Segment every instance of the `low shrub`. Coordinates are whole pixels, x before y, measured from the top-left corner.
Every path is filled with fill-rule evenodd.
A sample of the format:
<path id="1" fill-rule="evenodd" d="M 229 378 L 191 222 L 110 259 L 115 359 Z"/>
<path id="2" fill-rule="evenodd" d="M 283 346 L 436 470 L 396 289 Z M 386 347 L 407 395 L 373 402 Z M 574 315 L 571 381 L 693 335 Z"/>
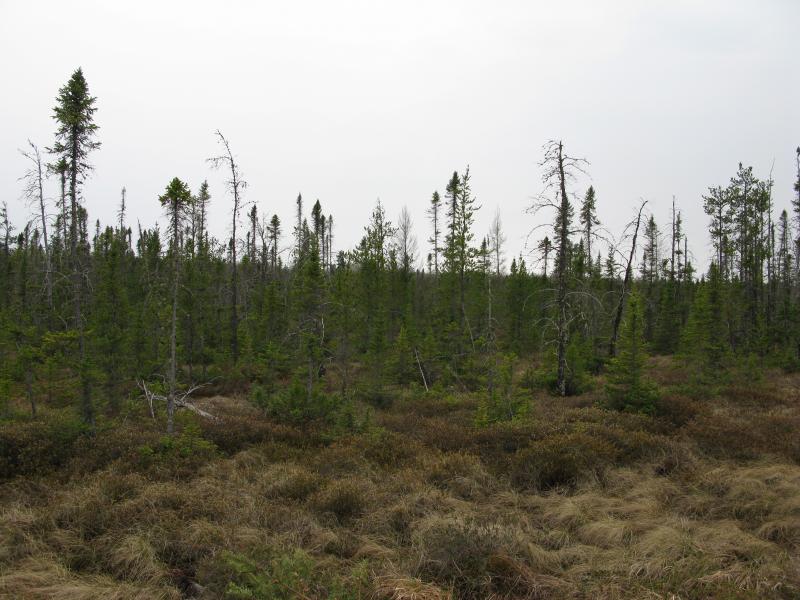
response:
<path id="1" fill-rule="evenodd" d="M 478 457 L 461 452 L 445 454 L 434 459 L 425 465 L 425 480 L 439 489 L 449 491 L 452 495 L 465 499 L 473 499 L 491 492 L 494 488 L 494 481 Z"/>
<path id="2" fill-rule="evenodd" d="M 684 430 L 694 440 L 702 450 L 713 456 L 743 460 L 755 459 L 763 455 L 780 455 L 800 464 L 800 437 L 797 433 L 800 428 L 800 415 L 782 413 L 752 414 L 746 412 L 741 415 L 732 415 L 717 413 L 702 414 L 693 420 Z"/>
<path id="3" fill-rule="evenodd" d="M 333 411 L 335 403 L 333 397 L 322 392 L 320 388 L 316 386 L 309 391 L 298 375 L 291 380 L 289 385 L 270 394 L 260 386 L 252 386 L 250 398 L 258 406 L 269 416 L 283 423 L 298 424 L 320 419 L 327 419 Z"/>
<path id="4" fill-rule="evenodd" d="M 217 455 L 217 449 L 214 443 L 202 437 L 201 430 L 196 424 L 190 423 L 183 428 L 179 435 L 167 435 L 162 437 L 155 446 L 147 444 L 140 446 L 138 450 L 138 464 L 143 468 L 158 471 L 162 470 L 177 476 L 190 476 L 194 474 L 198 467 L 208 462 Z"/>
<path id="5" fill-rule="evenodd" d="M 501 556 L 513 556 L 516 552 L 514 540 L 501 526 L 490 523 L 482 523 L 472 519 L 442 518 L 432 517 L 414 534 L 414 545 L 418 558 L 416 575 L 425 580 L 429 580 L 453 590 L 456 597 L 465 599 L 493 597 L 498 581 L 504 573 L 499 573 L 495 568 L 501 563 L 496 559 Z"/>
<path id="6" fill-rule="evenodd" d="M 337 435 L 362 431 L 369 425 L 369 413 L 363 410 L 350 398 L 344 398 L 337 394 L 326 393 L 318 386 L 314 386 L 310 392 L 299 377 L 295 377 L 288 386 L 272 393 L 264 387 L 255 384 L 251 389 L 250 396 L 251 402 L 260 408 L 270 417 L 284 424 L 299 425 L 317 422 L 331 427 L 330 433 Z"/>
<path id="7" fill-rule="evenodd" d="M 511 467 L 511 478 L 514 486 L 525 489 L 546 489 L 563 486 L 574 486 L 580 478 L 588 476 L 600 476 L 603 470 L 613 463 L 619 455 L 619 450 L 607 441 L 586 433 L 576 432 L 552 436 L 532 443 L 529 447 L 519 451 L 514 457 Z"/>
<path id="8" fill-rule="evenodd" d="M 479 402 L 477 413 L 475 419 L 477 426 L 485 426 L 492 423 L 517 419 L 527 415 L 530 406 L 528 393 L 516 393 L 513 384 L 513 368 L 515 360 L 515 355 L 503 355 L 497 363 L 494 386 L 491 392 Z"/>
<path id="9" fill-rule="evenodd" d="M 407 465 L 412 462 L 419 452 L 419 446 L 415 441 L 410 440 L 399 434 L 380 428 L 376 428 L 355 439 L 355 443 L 369 461 L 383 468 L 399 468 Z"/>
<path id="10" fill-rule="evenodd" d="M 369 495 L 368 487 L 363 480 L 351 477 L 334 481 L 320 491 L 311 498 L 311 504 L 318 512 L 333 514 L 340 522 L 347 521 L 362 515 L 367 508 Z"/>
<path id="11" fill-rule="evenodd" d="M 304 501 L 317 491 L 322 486 L 323 478 L 319 475 L 301 468 L 281 465 L 273 474 L 265 491 L 266 496 L 272 498 L 283 498 L 298 501 Z"/>
<path id="12" fill-rule="evenodd" d="M 695 400 L 687 396 L 680 394 L 661 394 L 655 402 L 655 416 L 662 418 L 675 427 L 681 427 L 685 425 L 698 415 L 702 409 L 701 405 Z"/>
<path id="13" fill-rule="evenodd" d="M 19 476 L 43 474 L 63 466 L 75 456 L 79 440 L 87 434 L 88 430 L 77 417 L 67 411 L 60 411 L 35 420 L 14 420 L 6 422 L 0 429 L 0 480 Z"/>
<path id="14" fill-rule="evenodd" d="M 276 442 L 281 442 L 293 447 L 306 447 L 319 445 L 323 442 L 318 432 L 312 429 L 306 428 L 302 431 L 294 426 L 273 422 L 262 417 L 239 415 L 226 415 L 222 420 L 203 420 L 200 425 L 205 438 L 212 442 L 223 452 L 230 455 L 254 445 Z"/>
<path id="15" fill-rule="evenodd" d="M 259 599 L 270 600 L 291 599 L 307 595 L 313 591 L 312 575 L 314 571 L 315 563 L 311 557 L 300 549 L 296 549 L 292 552 L 269 557 L 266 568 L 261 568 L 258 563 L 244 555 L 227 553 L 223 557 L 229 580 L 224 592 L 224 597 L 231 599 Z"/>
<path id="16" fill-rule="evenodd" d="M 329 600 L 355 600 L 366 596 L 369 574 L 363 564 L 355 564 L 344 577 L 330 573 L 319 561 L 301 549 L 287 550 L 268 549 L 261 552 L 255 557 L 247 554 L 227 552 L 222 553 L 208 572 L 213 581 L 212 587 L 217 596 L 230 600 L 292 600 L 298 598 L 325 598 Z"/>

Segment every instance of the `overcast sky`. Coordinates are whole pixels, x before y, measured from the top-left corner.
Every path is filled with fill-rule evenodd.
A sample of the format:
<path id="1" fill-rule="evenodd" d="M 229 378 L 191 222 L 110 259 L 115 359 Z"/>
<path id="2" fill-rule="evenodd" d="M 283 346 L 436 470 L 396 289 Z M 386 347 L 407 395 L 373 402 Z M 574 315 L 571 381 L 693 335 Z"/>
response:
<path id="1" fill-rule="evenodd" d="M 213 194 L 212 229 L 220 236 L 226 233 L 230 202 L 222 187 L 223 177 L 204 162 L 218 151 L 212 131 L 218 128 L 228 137 L 249 185 L 245 197 L 265 213 L 277 212 L 290 232 L 294 201 L 300 191 L 310 206 L 317 197 L 334 219 L 335 250 L 355 244 L 378 197 L 393 218 L 407 204 L 422 244 L 429 234 L 425 213 L 432 190 L 443 191 L 450 174 L 469 165 L 479 203 L 478 234 L 486 232 L 496 207 L 500 207 L 510 254 L 520 253 L 537 219 L 523 212 L 540 189 L 541 144 L 560 137 L 571 154 L 588 159 L 590 180 L 577 181 L 573 190 L 581 193 L 591 181 L 597 191 L 600 221 L 617 234 L 641 198 L 647 199 L 662 229 L 666 231 L 672 195 L 684 213 L 691 251 L 704 262 L 710 251 L 701 197 L 709 186 L 727 183 L 741 160 L 766 179 L 774 160 L 774 197 L 778 208 L 789 207 L 795 173 L 795 149 L 800 143 L 800 2 L 791 0 L 733 1 L 451 1 L 186 2 L 28 1 L 0 0 L 0 193 L 18 226 L 33 214 L 20 199 L 25 162 L 18 152 L 29 138 L 43 147 L 53 144 L 53 99 L 76 67 L 81 66 L 97 101 L 100 148 L 91 158 L 96 168 L 84 190 L 91 221 L 112 222 L 123 186 L 127 187 L 130 216 L 148 226 L 162 217 L 157 198 L 172 177 L 184 178 L 195 189 L 207 177 Z"/>

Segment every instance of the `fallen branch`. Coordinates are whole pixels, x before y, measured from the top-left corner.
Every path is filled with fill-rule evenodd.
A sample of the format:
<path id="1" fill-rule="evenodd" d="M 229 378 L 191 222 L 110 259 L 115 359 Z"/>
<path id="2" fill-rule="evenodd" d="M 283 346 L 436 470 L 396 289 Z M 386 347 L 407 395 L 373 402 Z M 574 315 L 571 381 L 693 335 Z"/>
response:
<path id="1" fill-rule="evenodd" d="M 425 388 L 426 392 L 429 391 L 428 385 L 426 379 L 421 363 L 417 349 L 415 347 L 414 351 L 417 362 L 422 378 Z"/>
<path id="2" fill-rule="evenodd" d="M 212 420 L 220 420 L 220 418 L 197 407 L 193 404 L 187 401 L 190 395 L 197 390 L 210 384 L 208 383 L 202 383 L 194 386 L 190 388 L 179 397 L 175 399 L 175 406 L 185 408 L 197 414 L 202 417 Z M 168 397 L 150 390 L 144 380 L 138 380 L 137 385 L 142 391 L 144 396 L 148 402 L 151 417 L 155 420 L 154 402 L 159 401 L 166 402 Z"/>

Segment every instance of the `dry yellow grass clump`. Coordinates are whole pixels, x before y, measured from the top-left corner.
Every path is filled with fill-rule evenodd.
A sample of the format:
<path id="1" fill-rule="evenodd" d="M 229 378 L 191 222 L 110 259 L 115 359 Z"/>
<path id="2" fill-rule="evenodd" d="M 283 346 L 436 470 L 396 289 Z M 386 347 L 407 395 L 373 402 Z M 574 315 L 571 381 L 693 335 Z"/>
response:
<path id="1" fill-rule="evenodd" d="M 525 420 L 478 429 L 473 426 L 475 399 L 466 395 L 447 398 L 400 395 L 390 408 L 377 412 L 368 432 L 333 438 L 268 422 L 238 399 L 214 400 L 227 419 L 221 424 L 185 425 L 174 448 L 154 446 L 155 436 L 128 432 L 122 439 L 139 440 L 96 468 L 66 466 L 69 478 L 60 473 L 8 480 L 0 490 L 0 596 L 10 598 L 308 598 L 418 600 L 469 598 L 712 598 L 800 598 L 800 472 L 792 439 L 771 435 L 800 414 L 796 395 L 765 392 L 750 398 L 736 390 L 710 407 L 681 397 L 665 397 L 664 419 L 610 413 L 581 402 L 538 397 Z M 737 431 L 745 412 L 751 414 L 749 435 L 731 439 L 719 433 Z M 714 422 L 716 429 L 699 429 L 702 422 Z"/>

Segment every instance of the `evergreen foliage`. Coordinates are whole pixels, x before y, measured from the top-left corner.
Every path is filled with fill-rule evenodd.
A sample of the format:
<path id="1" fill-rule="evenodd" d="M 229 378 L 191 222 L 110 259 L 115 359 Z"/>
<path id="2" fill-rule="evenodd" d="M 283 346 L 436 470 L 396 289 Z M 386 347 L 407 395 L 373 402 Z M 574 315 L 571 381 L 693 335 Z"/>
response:
<path id="1" fill-rule="evenodd" d="M 644 340 L 644 321 L 640 295 L 636 292 L 632 292 L 628 299 L 627 311 L 618 341 L 617 354 L 608 364 L 606 390 L 608 406 L 614 409 L 649 414 L 654 413 L 657 396 L 657 387 L 647 380 L 644 372 L 646 361 L 646 354 Z"/>
<path id="2" fill-rule="evenodd" d="M 427 202 L 430 225 L 429 248 L 417 248 L 410 213 L 404 209 L 394 225 L 379 200 L 373 209 L 357 247 L 333 252 L 334 219 L 317 199 L 307 212 L 300 194 L 291 223 L 292 241 L 285 241 L 287 219 L 242 199 L 245 184 L 226 138 L 216 132 L 222 151 L 211 163 L 224 167 L 233 207 L 230 235 L 216 239 L 208 222 L 213 189 L 204 181 L 191 193 L 189 183 L 174 178 L 159 199 L 165 209 L 166 226 L 133 224 L 132 207 L 124 192 L 114 222 L 104 227 L 83 207 L 83 183 L 91 170 L 91 154 L 99 149 L 96 101 L 80 68 L 58 92 L 54 114 L 56 129 L 48 175 L 58 192 L 52 216 L 29 223 L 13 223 L 4 203 L 0 213 L 0 415 L 21 404 L 35 414 L 43 405 L 74 406 L 91 432 L 98 410 L 101 417 L 121 415 L 126 399 L 138 395 L 137 383 L 162 381 L 173 408 L 180 391 L 208 382 L 243 390 L 254 381 L 256 402 L 276 418 L 293 422 L 332 419 L 354 396 L 381 403 L 403 384 L 426 390 L 448 387 L 481 395 L 478 423 L 516 419 L 528 406 L 513 381 L 514 361 L 527 363 L 525 383 L 541 385 L 562 396 L 592 388 L 592 375 L 603 372 L 618 308 L 623 307 L 618 354 L 608 365 L 608 405 L 616 409 L 652 413 L 656 396 L 645 378 L 646 350 L 682 357 L 698 389 L 713 390 L 725 382 L 730 365 L 746 361 L 795 369 L 800 363 L 798 232 L 791 215 L 800 215 L 800 168 L 789 211 L 775 206 L 772 184 L 741 163 L 728 183 L 711 187 L 703 199 L 715 256 L 707 274 L 698 282 L 680 209 L 675 205 L 659 227 L 658 214 L 642 216 L 641 248 L 632 248 L 630 238 L 618 248 L 597 237 L 601 211 L 594 186 L 573 206 L 571 189 L 585 162 L 568 156 L 561 141 L 546 144 L 544 151 L 545 188 L 540 205 L 553 210 L 533 256 L 516 256 L 504 269 L 499 213 L 488 231 L 480 231 L 470 168 L 453 172 Z M 427 269 L 417 263 L 428 255 Z"/>

